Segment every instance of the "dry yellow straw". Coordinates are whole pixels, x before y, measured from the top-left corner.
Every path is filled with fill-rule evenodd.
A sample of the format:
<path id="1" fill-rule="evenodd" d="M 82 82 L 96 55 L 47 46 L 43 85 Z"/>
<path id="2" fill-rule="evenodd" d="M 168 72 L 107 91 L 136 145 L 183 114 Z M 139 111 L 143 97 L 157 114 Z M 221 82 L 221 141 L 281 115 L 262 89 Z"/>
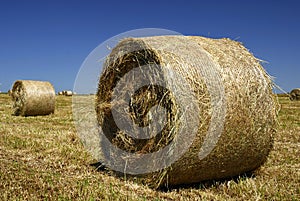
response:
<path id="1" fill-rule="evenodd" d="M 107 139 L 115 146 L 129 153 L 149 154 L 154 153 L 175 141 L 179 144 L 187 143 L 185 137 L 180 135 L 180 129 L 187 127 L 193 123 L 198 126 L 193 141 L 188 150 L 169 166 L 157 171 L 138 175 L 140 181 L 155 188 L 165 185 L 172 185 L 192 183 L 207 180 L 224 178 L 255 170 L 265 161 L 271 148 L 276 127 L 277 103 L 272 92 L 272 81 L 259 62 L 241 43 L 227 39 L 212 39 L 195 36 L 156 36 L 158 37 L 132 38 L 124 39 L 113 49 L 105 64 L 104 69 L 99 81 L 96 107 L 98 123 L 104 131 Z M 134 88 L 141 76 L 136 74 L 132 81 L 122 85 L 117 85 L 121 78 L 135 69 L 144 69 L 148 65 L 150 69 L 142 76 L 147 76 L 152 69 L 153 65 L 161 69 L 162 77 L 170 77 L 170 72 L 174 75 L 180 75 L 182 79 L 173 78 L 172 90 L 166 90 L 153 84 L 138 90 L 131 96 L 128 108 L 117 117 L 113 115 L 113 108 L 120 107 L 129 95 L 121 91 L 120 100 L 112 101 L 115 88 L 126 90 Z M 158 104 L 167 110 L 167 120 L 163 131 L 156 137 L 147 140 L 141 140 L 127 135 L 125 130 L 120 130 L 115 122 L 120 121 L 128 114 L 137 125 L 144 126 L 149 123 L 150 108 Z M 130 159 L 122 158 L 112 150 L 108 150 L 102 143 L 100 149 L 105 161 L 114 159 L 114 165 L 125 163 L 124 170 L 126 172 L 126 165 L 131 163 Z M 210 123 L 225 111 L 223 126 L 219 127 Z M 185 105 L 191 105 L 191 100 L 200 110 L 186 110 Z M 169 158 L 160 158 L 148 164 L 155 165 L 165 162 Z M 195 118 L 186 119 L 180 118 L 185 111 Z M 223 96 L 213 96 L 220 87 Z M 170 147 L 169 152 L 171 157 L 178 153 Z M 195 96 L 193 100 L 186 90 L 192 91 Z M 213 142 L 209 142 L 208 135 L 214 136 Z M 213 69 L 218 77 L 208 73 Z M 214 145 L 212 148 L 203 146 L 205 144 Z M 181 105 L 175 102 L 179 99 L 183 101 Z M 153 67 L 152 73 L 156 73 Z M 223 85 L 218 88 L 217 85 Z"/>
<path id="2" fill-rule="evenodd" d="M 23 80 L 19 80 L 14 83 L 12 90 L 11 95 L 13 102 L 14 115 L 29 116 L 42 115 L 46 115 L 54 113 L 55 107 L 55 91 L 52 84 L 48 82 L 43 81 Z"/>

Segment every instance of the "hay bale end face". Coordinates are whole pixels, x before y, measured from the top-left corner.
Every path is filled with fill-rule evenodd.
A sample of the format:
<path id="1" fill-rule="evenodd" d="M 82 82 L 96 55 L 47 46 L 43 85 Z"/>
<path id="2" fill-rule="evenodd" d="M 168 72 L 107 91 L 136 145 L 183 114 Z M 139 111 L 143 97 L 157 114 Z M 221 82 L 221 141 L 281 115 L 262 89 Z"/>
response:
<path id="1" fill-rule="evenodd" d="M 26 80 L 17 80 L 13 85 L 11 92 L 11 96 L 13 101 L 13 105 L 14 115 L 27 116 L 47 115 L 53 113 L 55 109 L 55 91 L 53 85 L 49 82 L 42 81 Z"/>
<path id="2" fill-rule="evenodd" d="M 128 136 L 117 127 L 112 112 L 112 107 L 123 101 L 111 102 L 113 91 L 120 79 L 132 70 L 142 66 L 155 64 L 163 69 L 170 69 L 177 74 L 181 75 L 195 94 L 196 98 L 195 104 L 197 104 L 201 112 L 196 114 L 199 118 L 199 127 L 193 142 L 188 150 L 176 161 L 169 167 L 159 171 L 139 175 L 140 180 L 150 186 L 156 188 L 165 185 L 173 185 L 199 182 L 205 180 L 218 179 L 235 176 L 256 169 L 265 161 L 272 146 L 276 126 L 277 108 L 277 103 L 272 90 L 272 82 L 260 63 L 244 46 L 237 42 L 229 39 L 212 39 L 195 36 L 156 36 L 158 37 L 135 38 L 128 38 L 121 41 L 112 51 L 108 57 L 99 81 L 98 87 L 96 108 L 98 123 L 103 129 L 110 142 L 119 148 L 128 152 L 146 154 L 155 152 L 168 144 L 179 135 L 177 127 L 186 126 L 188 122 L 182 122 L 180 117 L 181 113 L 185 108 L 179 108 L 172 93 L 167 93 L 163 90 L 152 87 L 146 89 L 138 90 L 128 105 L 129 109 L 127 114 L 123 114 L 118 118 L 122 119 L 122 115 L 128 115 L 140 125 L 147 125 L 147 113 L 154 104 L 161 104 L 168 112 L 165 130 L 161 132 L 158 139 L 138 140 Z M 226 103 L 226 112 L 224 127 L 214 148 L 205 158 L 199 158 L 199 153 L 207 133 L 212 116 L 212 98 L 207 83 L 215 78 L 207 76 L 199 71 L 200 66 L 205 69 L 216 68 L 220 74 L 220 78 L 223 84 Z M 183 100 L 188 106 L 191 100 L 185 97 L 185 90 L 181 81 L 177 79 L 174 83 L 177 94 L 181 95 Z M 103 144 L 100 148 L 105 159 L 116 157 L 112 150 L 107 150 Z M 132 82 L 124 84 L 124 91 L 137 83 L 135 76 Z M 163 161 L 151 161 L 153 165 Z M 162 76 L 169 76 L 167 73 Z"/>
<path id="3" fill-rule="evenodd" d="M 295 88 L 297 89 L 293 89 L 290 93 L 290 99 L 293 101 L 300 100 L 300 88 Z"/>

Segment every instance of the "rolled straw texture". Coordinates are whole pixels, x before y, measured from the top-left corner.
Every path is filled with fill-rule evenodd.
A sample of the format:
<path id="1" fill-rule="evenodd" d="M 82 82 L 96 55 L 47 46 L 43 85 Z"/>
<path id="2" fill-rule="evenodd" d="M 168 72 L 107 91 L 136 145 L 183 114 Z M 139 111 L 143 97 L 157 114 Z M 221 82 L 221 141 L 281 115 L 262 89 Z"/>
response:
<path id="1" fill-rule="evenodd" d="M 126 152 L 143 154 L 154 153 L 174 141 L 183 144 L 188 140 L 184 136 L 180 136 L 180 128 L 193 129 L 188 127 L 194 121 L 194 125 L 198 125 L 191 145 L 176 161 L 169 166 L 154 172 L 138 175 L 141 182 L 155 188 L 167 185 L 173 185 L 193 183 L 208 180 L 225 178 L 234 176 L 257 169 L 264 163 L 272 147 L 277 121 L 277 103 L 272 91 L 272 81 L 257 59 L 240 43 L 226 38 L 222 39 L 213 39 L 196 36 L 155 36 L 157 37 L 134 38 L 123 39 L 112 51 L 107 59 L 99 81 L 98 87 L 96 108 L 98 123 L 111 143 Z M 118 119 L 112 115 L 112 108 L 122 105 L 127 96 L 126 92 L 119 96 L 120 100 L 112 101 L 114 90 L 121 78 L 131 71 L 146 65 L 155 65 L 162 69 L 162 77 L 172 77 L 172 75 L 180 75 L 183 79 L 172 78 L 172 92 L 154 86 L 140 89 L 130 98 L 131 102 L 127 105 L 129 109 L 119 114 Z M 158 104 L 167 110 L 167 118 L 164 130 L 155 137 L 147 140 L 140 140 L 126 134 L 124 130 L 119 129 L 116 122 L 128 114 L 134 122 L 142 126 L 148 124 L 150 108 Z M 118 156 L 121 164 L 125 159 L 116 155 L 103 144 L 101 154 L 107 160 Z M 136 75 L 131 82 L 124 84 L 122 90 L 133 89 L 140 76 Z M 163 158 L 159 160 L 151 161 L 153 165 L 167 161 L 169 159 Z M 184 111 L 189 113 L 192 118 L 188 119 L 181 118 Z M 192 101 L 200 110 L 188 109 Z M 169 157 L 179 154 L 169 147 Z M 195 95 L 194 99 L 187 95 L 187 89 L 191 90 Z M 218 124 L 222 119 L 217 116 L 225 112 L 223 124 Z M 176 104 L 178 97 L 185 104 Z M 214 142 L 209 142 L 206 136 L 211 136 Z M 209 124 L 216 119 L 215 125 Z M 130 160 L 125 163 L 130 165 Z M 215 73 L 211 73 L 212 68 Z"/>
<path id="2" fill-rule="evenodd" d="M 55 108 L 55 91 L 53 85 L 49 82 L 44 81 L 24 80 L 17 80 L 13 85 L 11 94 L 13 102 L 13 109 L 15 115 L 26 116 L 46 115 L 54 113 Z"/>

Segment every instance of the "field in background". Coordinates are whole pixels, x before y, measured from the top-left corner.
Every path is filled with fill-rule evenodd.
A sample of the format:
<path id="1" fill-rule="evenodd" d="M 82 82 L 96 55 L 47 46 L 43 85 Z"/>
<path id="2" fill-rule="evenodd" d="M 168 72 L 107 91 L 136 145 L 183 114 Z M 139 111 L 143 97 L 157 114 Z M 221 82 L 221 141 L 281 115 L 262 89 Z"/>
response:
<path id="1" fill-rule="evenodd" d="M 76 133 L 72 118 L 71 97 L 57 96 L 56 113 L 48 116 L 26 117 L 12 116 L 11 101 L 7 94 L 0 94 L 0 200 L 72 200 L 76 199 L 83 200 L 201 200 L 299 200 L 300 198 L 300 101 L 291 101 L 286 97 L 279 97 L 281 108 L 279 115 L 280 126 L 275 137 L 274 147 L 266 163 L 251 177 L 244 176 L 231 180 L 208 182 L 162 191 L 155 191 L 145 186 L 139 185 L 129 181 L 111 176 L 108 172 L 98 171 L 91 164 L 96 162 L 84 149 Z"/>

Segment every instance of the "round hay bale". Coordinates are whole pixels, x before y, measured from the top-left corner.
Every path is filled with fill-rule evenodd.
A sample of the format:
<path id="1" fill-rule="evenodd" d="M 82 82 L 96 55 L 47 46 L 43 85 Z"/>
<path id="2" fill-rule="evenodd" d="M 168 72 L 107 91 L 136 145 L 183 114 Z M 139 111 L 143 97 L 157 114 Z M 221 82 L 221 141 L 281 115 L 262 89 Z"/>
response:
<path id="1" fill-rule="evenodd" d="M 64 95 L 67 96 L 72 96 L 73 94 L 73 92 L 71 91 L 67 91 L 69 90 L 65 91 Z"/>
<path id="2" fill-rule="evenodd" d="M 140 181 L 152 187 L 157 188 L 163 185 L 173 185 L 193 183 L 208 180 L 230 177 L 254 170 L 264 163 L 273 144 L 273 136 L 275 132 L 277 112 L 277 103 L 272 91 L 272 81 L 256 58 L 241 43 L 227 39 L 212 39 L 195 36 L 158 36 L 142 38 L 128 38 L 121 41 L 112 51 L 105 62 L 98 86 L 96 106 L 97 120 L 102 130 L 100 150 L 104 163 L 110 168 L 128 175 L 138 175 Z M 128 134 L 127 130 L 119 128 L 118 121 L 124 121 L 126 114 L 133 121 L 141 127 L 148 125 L 152 115 L 151 108 L 157 105 L 163 107 L 167 113 L 163 129 L 156 135 L 149 138 L 144 137 L 136 138 Z M 149 158 L 142 163 L 134 163 L 146 155 L 156 153 L 168 146 L 165 156 Z M 139 174 L 137 170 L 145 168 L 150 170 L 152 166 L 160 167 L 161 163 L 166 163 L 165 168 L 159 168 L 155 171 L 149 171 L 144 174 Z M 145 76 L 151 82 L 138 89 L 134 88 Z M 143 73 L 133 73 L 130 82 L 121 82 L 121 79 L 135 70 Z M 165 85 L 156 83 L 156 76 L 170 84 Z M 115 108 L 124 107 L 124 101 L 127 108 L 114 115 Z M 185 146 L 189 147 L 182 153 L 174 147 L 178 146 Z M 182 135 L 181 131 L 193 131 L 197 133 L 193 136 L 187 132 Z M 135 153 L 134 157 L 128 158 L 128 153 Z M 173 157 L 177 157 L 169 166 L 169 162 Z M 108 140 L 113 146 L 107 145 Z M 126 153 L 120 154 L 120 149 Z M 188 117 L 183 117 L 188 112 Z M 197 124 L 196 128 L 190 127 Z"/>
<path id="3" fill-rule="evenodd" d="M 295 100 L 300 100 L 300 88 L 295 88 L 297 89 L 293 89 L 290 93 L 290 100 L 294 101 Z"/>
<path id="4" fill-rule="evenodd" d="M 17 80 L 13 85 L 12 89 L 13 109 L 15 115 L 27 116 L 46 115 L 54 113 L 55 107 L 55 91 L 53 85 L 49 82 L 42 81 L 24 80 Z"/>

